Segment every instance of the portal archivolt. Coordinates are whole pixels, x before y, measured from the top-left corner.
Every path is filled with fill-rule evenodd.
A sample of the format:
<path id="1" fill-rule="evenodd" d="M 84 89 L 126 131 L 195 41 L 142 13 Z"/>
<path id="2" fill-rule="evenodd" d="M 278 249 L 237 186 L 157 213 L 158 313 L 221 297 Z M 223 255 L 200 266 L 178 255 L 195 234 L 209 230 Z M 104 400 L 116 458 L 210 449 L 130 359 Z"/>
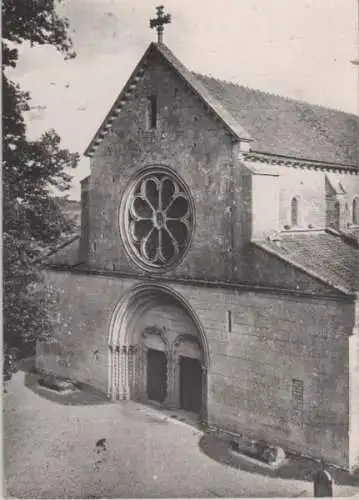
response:
<path id="1" fill-rule="evenodd" d="M 109 397 L 114 400 L 132 399 L 145 402 L 154 401 L 168 408 L 180 408 L 200 415 L 202 420 L 206 420 L 207 392 L 208 349 L 204 332 L 195 313 L 186 301 L 169 287 L 158 285 L 140 285 L 131 290 L 121 301 L 114 312 L 111 323 L 109 342 Z"/>

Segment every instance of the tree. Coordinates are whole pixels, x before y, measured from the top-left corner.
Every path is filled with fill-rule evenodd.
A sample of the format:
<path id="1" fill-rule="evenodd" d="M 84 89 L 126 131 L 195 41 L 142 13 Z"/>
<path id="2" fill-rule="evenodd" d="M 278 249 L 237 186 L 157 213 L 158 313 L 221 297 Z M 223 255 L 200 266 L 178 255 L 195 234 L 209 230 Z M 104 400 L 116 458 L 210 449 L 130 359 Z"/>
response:
<path id="1" fill-rule="evenodd" d="M 80 156 L 60 147 L 60 138 L 54 130 L 46 131 L 39 140 L 32 141 L 27 138 L 24 113 L 29 110 L 30 96 L 8 77 L 7 70 L 16 67 L 19 55 L 18 45 L 28 41 L 31 46 L 49 44 L 53 46 L 67 58 L 75 56 L 68 33 L 69 21 L 57 14 L 55 0 L 2 0 L 2 27 L 3 31 L 2 54 L 3 124 L 3 249 L 4 293 L 3 309 L 5 350 L 15 347 L 21 349 L 25 343 L 50 334 L 53 324 L 51 317 L 54 294 L 42 283 L 39 259 L 74 229 L 62 212 L 60 206 L 52 195 L 53 187 L 64 194 L 69 189 L 71 178 L 69 171 L 77 165 Z"/>

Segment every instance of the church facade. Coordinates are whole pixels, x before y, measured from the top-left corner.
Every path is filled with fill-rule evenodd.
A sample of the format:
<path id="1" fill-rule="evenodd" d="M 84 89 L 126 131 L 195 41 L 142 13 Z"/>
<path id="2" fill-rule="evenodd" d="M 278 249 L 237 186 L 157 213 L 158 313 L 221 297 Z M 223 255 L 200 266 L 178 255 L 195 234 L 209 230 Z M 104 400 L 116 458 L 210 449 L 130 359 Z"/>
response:
<path id="1" fill-rule="evenodd" d="M 81 235 L 49 257 L 44 272 L 46 281 L 58 290 L 59 313 L 65 319 L 53 344 L 38 344 L 37 367 L 89 384 L 106 393 L 111 400 L 133 400 L 190 412 L 209 428 L 250 436 L 351 469 L 359 463 L 359 176 L 359 117 L 261 92 L 189 72 L 162 42 L 150 45 L 85 152 L 91 159 L 91 175 L 82 181 Z"/>

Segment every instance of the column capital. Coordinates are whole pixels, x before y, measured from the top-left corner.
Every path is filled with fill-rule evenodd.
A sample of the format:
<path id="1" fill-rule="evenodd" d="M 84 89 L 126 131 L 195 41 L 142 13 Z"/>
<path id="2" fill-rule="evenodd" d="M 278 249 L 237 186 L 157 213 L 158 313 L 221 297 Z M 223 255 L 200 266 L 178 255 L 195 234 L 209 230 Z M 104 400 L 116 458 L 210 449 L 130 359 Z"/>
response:
<path id="1" fill-rule="evenodd" d="M 136 345 L 132 345 L 128 346 L 128 353 L 131 354 L 136 354 L 138 351 L 138 346 Z"/>
<path id="2" fill-rule="evenodd" d="M 204 361 L 203 360 L 200 364 L 203 376 L 204 375 L 206 375 L 208 371 L 208 368 Z"/>

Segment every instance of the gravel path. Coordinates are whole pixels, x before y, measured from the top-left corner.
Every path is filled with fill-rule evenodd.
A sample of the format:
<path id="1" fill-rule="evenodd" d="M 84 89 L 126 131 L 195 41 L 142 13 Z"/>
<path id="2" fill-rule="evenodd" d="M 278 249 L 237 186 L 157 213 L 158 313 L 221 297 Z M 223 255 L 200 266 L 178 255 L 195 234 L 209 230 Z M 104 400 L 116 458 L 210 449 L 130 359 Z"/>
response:
<path id="1" fill-rule="evenodd" d="M 10 382 L 3 400 L 4 422 L 4 456 L 6 496 L 21 498 L 76 498 L 163 497 L 285 497 L 312 496 L 312 486 L 309 482 L 287 480 L 267 477 L 235 469 L 218 463 L 202 453 L 198 444 L 202 434 L 199 430 L 171 419 L 156 411 L 132 402 L 117 404 L 102 404 L 93 400 L 86 404 L 65 405 L 45 398 L 24 385 L 25 373 L 19 371 Z M 341 486 L 336 495 L 353 495 L 356 491 L 351 487 Z"/>

